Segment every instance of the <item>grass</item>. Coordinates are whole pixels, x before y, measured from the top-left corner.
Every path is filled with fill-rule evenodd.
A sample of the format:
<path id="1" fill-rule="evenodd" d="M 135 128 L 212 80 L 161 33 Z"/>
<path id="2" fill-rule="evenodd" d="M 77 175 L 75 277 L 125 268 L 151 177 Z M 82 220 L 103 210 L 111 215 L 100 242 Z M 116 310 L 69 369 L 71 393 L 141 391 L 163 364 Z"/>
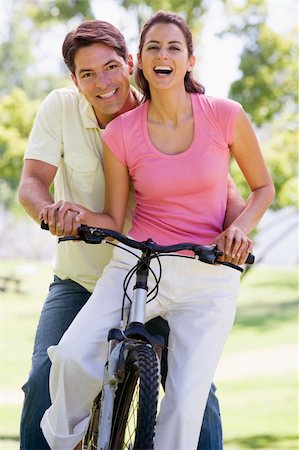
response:
<path id="1" fill-rule="evenodd" d="M 238 379 L 217 379 L 218 395 L 220 401 L 224 432 L 225 450 L 263 449 L 267 450 L 298 449 L 297 392 L 297 383 L 295 371 L 286 367 L 283 371 L 256 375 L 252 374 Z M 49 262 L 13 261 L 0 261 L 0 276 L 6 274 L 18 276 L 21 280 L 21 293 L 15 292 L 14 285 L 0 295 L 0 350 L 1 354 L 0 373 L 0 450 L 17 450 L 19 446 L 18 442 L 22 395 L 21 386 L 26 380 L 28 373 L 34 336 L 38 318 L 52 276 Z M 238 303 L 238 314 L 235 326 L 227 344 L 223 359 L 249 352 L 254 352 L 286 346 L 295 346 L 297 342 L 298 309 L 297 311 L 298 281 L 296 269 L 285 268 L 269 269 L 262 266 L 255 266 L 242 280 L 242 290 Z"/>

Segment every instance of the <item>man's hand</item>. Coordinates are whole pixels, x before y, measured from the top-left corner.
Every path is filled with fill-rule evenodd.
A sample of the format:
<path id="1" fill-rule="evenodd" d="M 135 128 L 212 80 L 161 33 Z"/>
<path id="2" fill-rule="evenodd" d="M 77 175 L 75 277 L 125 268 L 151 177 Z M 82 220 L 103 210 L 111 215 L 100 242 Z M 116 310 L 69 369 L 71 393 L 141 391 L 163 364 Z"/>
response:
<path id="1" fill-rule="evenodd" d="M 219 251 L 223 252 L 223 257 L 219 258 L 221 261 L 230 262 L 237 265 L 241 265 L 244 264 L 248 256 L 248 254 L 252 252 L 253 244 L 251 239 L 246 235 L 242 229 L 231 225 L 222 232 L 215 240 L 215 242 Z"/>
<path id="2" fill-rule="evenodd" d="M 43 208 L 39 216 L 40 221 L 44 221 L 49 227 L 50 232 L 58 237 L 63 236 L 75 236 L 79 233 L 77 231 L 80 225 L 76 220 L 78 213 L 76 204 L 69 202 L 62 201 L 58 201 Z"/>

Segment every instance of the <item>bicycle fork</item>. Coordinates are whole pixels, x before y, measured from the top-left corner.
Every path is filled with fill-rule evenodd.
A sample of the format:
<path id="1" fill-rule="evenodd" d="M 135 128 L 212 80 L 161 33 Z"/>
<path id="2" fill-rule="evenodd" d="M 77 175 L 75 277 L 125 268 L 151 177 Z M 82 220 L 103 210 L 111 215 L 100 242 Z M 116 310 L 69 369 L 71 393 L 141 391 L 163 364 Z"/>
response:
<path id="1" fill-rule="evenodd" d="M 124 374 L 124 365 L 123 352 L 124 342 L 120 342 L 114 339 L 109 341 L 108 360 L 105 366 L 100 412 L 99 425 L 99 429 L 97 447 L 98 450 L 109 450 L 110 439 L 112 423 L 114 402 L 116 390 L 119 382 L 121 382 Z M 119 363 L 123 360 L 123 364 Z M 123 371 L 121 370 L 123 365 Z"/>

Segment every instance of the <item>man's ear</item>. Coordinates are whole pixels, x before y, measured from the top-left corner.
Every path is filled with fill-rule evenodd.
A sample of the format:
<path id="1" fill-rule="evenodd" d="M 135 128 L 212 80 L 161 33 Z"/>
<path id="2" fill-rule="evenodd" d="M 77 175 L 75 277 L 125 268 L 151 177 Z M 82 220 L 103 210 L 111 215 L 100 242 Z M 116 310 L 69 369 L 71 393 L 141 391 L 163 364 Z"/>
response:
<path id="1" fill-rule="evenodd" d="M 134 63 L 133 58 L 131 54 L 129 54 L 128 57 L 128 62 L 127 62 L 129 69 L 129 74 L 132 75 L 134 71 Z"/>
<path id="2" fill-rule="evenodd" d="M 76 77 L 75 74 L 71 73 L 71 78 L 74 83 L 76 86 L 79 92 L 81 92 L 81 89 L 80 88 Z"/>

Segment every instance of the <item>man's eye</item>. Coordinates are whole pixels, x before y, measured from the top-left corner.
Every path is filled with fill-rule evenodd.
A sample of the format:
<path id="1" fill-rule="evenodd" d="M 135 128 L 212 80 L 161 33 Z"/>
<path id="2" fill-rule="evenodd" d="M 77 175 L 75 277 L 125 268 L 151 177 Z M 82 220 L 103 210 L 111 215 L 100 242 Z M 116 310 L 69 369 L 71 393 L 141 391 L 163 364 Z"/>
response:
<path id="1" fill-rule="evenodd" d="M 112 70 L 118 67 L 117 64 L 109 64 L 111 65 L 107 66 L 107 70 Z"/>
<path id="2" fill-rule="evenodd" d="M 92 74 L 91 72 L 85 72 L 87 73 L 83 73 L 81 77 L 83 78 L 87 78 L 93 75 Z"/>

